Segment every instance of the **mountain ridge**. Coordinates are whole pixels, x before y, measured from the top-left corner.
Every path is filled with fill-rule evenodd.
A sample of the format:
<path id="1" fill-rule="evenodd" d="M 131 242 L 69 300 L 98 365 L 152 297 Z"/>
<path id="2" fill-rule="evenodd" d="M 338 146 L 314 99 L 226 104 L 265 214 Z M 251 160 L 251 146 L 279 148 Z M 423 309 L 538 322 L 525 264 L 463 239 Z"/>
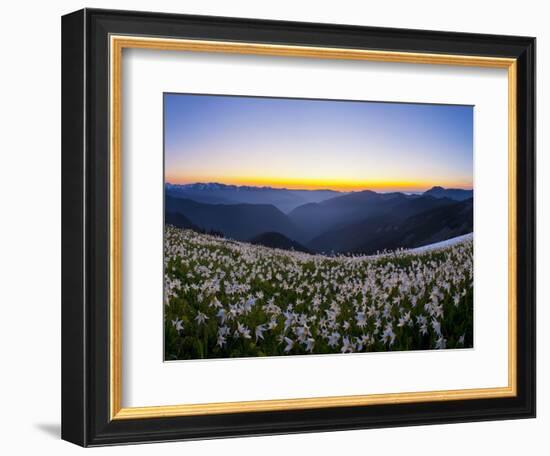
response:
<path id="1" fill-rule="evenodd" d="M 225 236 L 238 240 L 247 240 L 264 232 L 277 231 L 292 239 L 297 239 L 301 238 L 299 230 L 293 225 L 286 215 L 274 206 L 267 204 L 205 204 L 188 199 L 165 196 L 165 213 L 178 213 L 183 215 L 193 224 L 207 231 L 212 230 L 222 232 Z"/>
<path id="2" fill-rule="evenodd" d="M 327 188 L 311 189 L 304 189 L 283 187 L 261 186 L 238 185 L 234 184 L 226 184 L 215 182 L 199 182 L 187 184 L 173 184 L 168 182 L 164 185 L 168 188 L 184 188 L 205 190 L 212 189 L 231 189 L 254 190 L 271 190 L 294 191 L 306 191 L 310 192 L 323 191 L 329 191 L 342 194 L 350 192 L 343 192 Z"/>
<path id="3" fill-rule="evenodd" d="M 444 240 L 446 236 L 460 235 L 473 228 L 473 198 L 463 199 L 474 191 L 459 189 L 447 189 L 437 186 L 419 194 L 406 194 L 402 192 L 381 193 L 370 190 L 346 193 L 332 192 L 320 201 L 301 204 L 287 213 L 271 201 L 276 197 L 279 204 L 288 195 L 294 203 L 300 199 L 288 190 L 277 189 L 275 197 L 271 187 L 262 187 L 266 197 L 261 198 L 257 187 L 240 186 L 246 200 L 263 202 L 235 202 L 223 196 L 235 198 L 235 186 L 215 183 L 194 183 L 175 196 L 173 186 L 167 184 L 165 195 L 165 223 L 202 232 L 215 232 L 232 239 L 265 245 L 269 247 L 302 251 L 344 253 L 371 253 L 378 250 L 417 246 L 419 242 L 438 241 Z"/>
<path id="4" fill-rule="evenodd" d="M 172 184 L 168 183 L 165 186 L 165 193 L 173 197 L 186 198 L 209 204 L 235 204 L 239 203 L 254 204 L 270 203 L 286 214 L 298 206 L 312 202 L 317 202 L 337 196 L 345 194 L 341 192 L 328 189 L 319 189 L 311 190 L 276 188 L 267 186 L 261 187 L 231 185 L 216 183 Z"/>
<path id="5" fill-rule="evenodd" d="M 466 200 L 473 197 L 473 190 L 462 189 L 454 188 L 444 188 L 440 186 L 435 186 L 424 192 L 424 195 L 429 195 L 438 198 L 446 197 L 454 200 L 461 201 Z"/>
<path id="6" fill-rule="evenodd" d="M 280 233 L 276 232 L 265 232 L 249 240 L 250 243 L 256 245 L 262 245 L 267 247 L 280 249 L 289 250 L 299 251 L 307 253 L 312 253 L 311 251 L 301 244 L 287 237 Z"/>

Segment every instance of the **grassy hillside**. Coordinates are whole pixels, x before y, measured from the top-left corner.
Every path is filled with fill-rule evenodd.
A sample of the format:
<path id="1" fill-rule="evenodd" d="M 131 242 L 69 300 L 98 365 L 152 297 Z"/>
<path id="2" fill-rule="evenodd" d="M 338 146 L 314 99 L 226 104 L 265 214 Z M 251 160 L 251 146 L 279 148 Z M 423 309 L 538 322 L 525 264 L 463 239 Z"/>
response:
<path id="1" fill-rule="evenodd" d="M 374 257 L 332 257 L 280 250 L 233 241 L 167 226 L 165 241 L 165 356 L 166 360 L 206 358 L 338 353 L 377 351 L 473 347 L 473 244 L 470 239 L 453 246 L 418 254 L 401 251 Z"/>

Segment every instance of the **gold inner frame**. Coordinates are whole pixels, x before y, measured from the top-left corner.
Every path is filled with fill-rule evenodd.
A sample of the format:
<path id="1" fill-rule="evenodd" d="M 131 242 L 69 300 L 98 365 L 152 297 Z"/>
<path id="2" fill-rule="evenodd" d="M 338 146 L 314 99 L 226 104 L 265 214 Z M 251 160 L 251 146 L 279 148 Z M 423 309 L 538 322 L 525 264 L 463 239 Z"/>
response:
<path id="1" fill-rule="evenodd" d="M 517 59 L 476 56 L 397 52 L 300 46 L 160 38 L 111 35 L 110 40 L 110 262 L 110 410 L 111 419 L 151 418 L 247 412 L 271 411 L 421 402 L 512 397 L 517 395 L 517 292 L 516 288 L 517 248 L 516 189 L 517 171 L 516 166 L 517 146 L 516 131 L 517 109 Z M 357 60 L 496 68 L 507 69 L 508 75 L 508 283 L 508 385 L 504 387 L 416 392 L 251 401 L 140 407 L 122 407 L 122 346 L 122 255 L 122 217 L 121 198 L 122 184 L 121 163 L 122 149 L 121 140 L 122 52 L 125 48 L 241 54 L 247 54 L 325 59 Z"/>

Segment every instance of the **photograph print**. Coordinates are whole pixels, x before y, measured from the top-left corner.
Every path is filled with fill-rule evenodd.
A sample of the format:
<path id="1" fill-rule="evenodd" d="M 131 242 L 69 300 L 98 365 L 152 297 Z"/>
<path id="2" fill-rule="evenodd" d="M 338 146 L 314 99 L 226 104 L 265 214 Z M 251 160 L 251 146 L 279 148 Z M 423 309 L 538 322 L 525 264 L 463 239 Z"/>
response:
<path id="1" fill-rule="evenodd" d="M 473 106 L 194 94 L 164 93 L 164 360 L 203 359 L 473 348 Z"/>

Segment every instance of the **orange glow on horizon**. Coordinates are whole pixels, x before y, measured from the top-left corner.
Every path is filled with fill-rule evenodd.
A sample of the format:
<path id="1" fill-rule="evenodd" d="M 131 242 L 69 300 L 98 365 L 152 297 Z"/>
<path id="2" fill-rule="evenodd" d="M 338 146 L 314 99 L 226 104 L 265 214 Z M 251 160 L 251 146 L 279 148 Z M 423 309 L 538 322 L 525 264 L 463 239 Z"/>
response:
<path id="1" fill-rule="evenodd" d="M 345 192 L 368 190 L 385 192 L 390 191 L 417 192 L 425 191 L 435 186 L 440 186 L 445 188 L 472 189 L 472 183 L 464 181 L 451 182 L 418 180 L 418 181 L 409 180 L 389 179 L 368 179 L 360 181 L 350 181 L 334 179 L 310 179 L 268 178 L 254 178 L 248 177 L 225 179 L 227 178 L 199 177 L 193 179 L 187 178 L 183 179 L 176 176 L 172 176 L 166 175 L 166 182 L 174 184 L 190 184 L 200 182 L 204 183 L 213 182 L 229 185 L 283 188 L 298 190 L 311 190 L 326 189 Z"/>

